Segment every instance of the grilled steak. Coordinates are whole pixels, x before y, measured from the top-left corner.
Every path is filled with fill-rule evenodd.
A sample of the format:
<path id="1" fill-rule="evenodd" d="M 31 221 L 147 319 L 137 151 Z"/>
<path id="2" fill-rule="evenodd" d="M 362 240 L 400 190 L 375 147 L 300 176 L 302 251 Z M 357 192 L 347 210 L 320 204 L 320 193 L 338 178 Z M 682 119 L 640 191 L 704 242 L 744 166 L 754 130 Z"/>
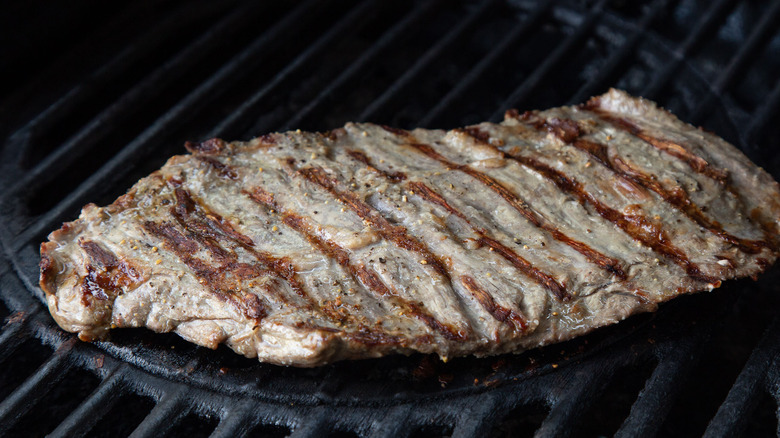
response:
<path id="1" fill-rule="evenodd" d="M 56 322 L 86 340 L 101 338 L 113 327 L 145 327 L 160 332 L 174 331 L 190 341 L 213 349 L 223 342 L 240 354 L 281 365 L 314 366 L 338 360 L 377 357 L 392 353 L 436 353 L 443 358 L 515 352 L 567 339 L 647 310 L 677 295 L 716 288 L 726 279 L 756 275 L 774 262 L 780 242 L 780 190 L 770 176 L 724 140 L 682 122 L 653 103 L 613 90 L 582 105 L 521 114 L 510 110 L 501 124 L 485 123 L 456 130 L 403 130 L 369 124 L 350 124 L 325 134 L 300 132 L 265 135 L 245 143 L 227 143 L 218 139 L 187 145 L 191 155 L 176 156 L 106 208 L 87 204 L 78 219 L 53 232 L 41 248 L 41 284 Z"/>

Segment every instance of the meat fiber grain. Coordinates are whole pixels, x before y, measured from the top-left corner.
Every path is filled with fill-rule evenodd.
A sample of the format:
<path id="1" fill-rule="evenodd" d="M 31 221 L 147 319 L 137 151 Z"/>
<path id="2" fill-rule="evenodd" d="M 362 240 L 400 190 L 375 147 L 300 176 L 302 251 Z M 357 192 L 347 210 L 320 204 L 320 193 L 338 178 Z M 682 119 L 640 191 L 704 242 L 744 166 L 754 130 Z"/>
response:
<path id="1" fill-rule="evenodd" d="M 716 288 L 726 279 L 757 275 L 775 261 L 779 244 L 780 192 L 771 177 L 723 139 L 682 122 L 653 103 L 614 89 L 580 106 L 530 112 L 509 111 L 501 124 L 485 123 L 455 130 L 403 130 L 370 124 L 351 124 L 327 133 L 291 132 L 265 135 L 248 142 L 227 143 L 218 139 L 187 145 L 191 155 L 175 156 L 108 207 L 85 206 L 79 218 L 52 233 L 41 248 L 41 284 L 56 322 L 84 340 L 103 338 L 114 327 L 145 327 L 158 332 L 174 332 L 196 344 L 215 349 L 221 342 L 243 355 L 282 365 L 315 366 L 339 360 L 421 352 L 448 358 L 467 355 L 483 356 L 521 351 L 575 337 L 640 312 L 656 310 L 657 304 L 679 295 Z"/>

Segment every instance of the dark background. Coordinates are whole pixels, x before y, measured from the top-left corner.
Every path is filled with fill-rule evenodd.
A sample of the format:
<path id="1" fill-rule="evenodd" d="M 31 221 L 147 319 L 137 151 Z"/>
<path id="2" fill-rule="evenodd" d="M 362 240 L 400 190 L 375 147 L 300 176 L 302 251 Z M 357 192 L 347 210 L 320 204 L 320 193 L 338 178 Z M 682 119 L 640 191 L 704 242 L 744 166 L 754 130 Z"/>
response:
<path id="1" fill-rule="evenodd" d="M 363 1 L 335 0 L 298 2 L 178 1 L 53 2 L 9 0 L 0 5 L 0 220 L 0 319 L 0 434 L 12 436 L 123 436 L 135 431 L 136 436 L 475 436 L 611 436 L 763 436 L 776 434 L 778 389 L 777 268 L 761 278 L 728 283 L 713 293 L 681 298 L 663 306 L 657 314 L 640 316 L 577 340 L 521 355 L 484 359 L 460 359 L 444 364 L 430 357 L 416 356 L 338 364 L 312 370 L 285 369 L 241 358 L 223 349 L 214 352 L 189 345 L 172 335 L 154 335 L 141 330 L 118 331 L 109 343 L 85 344 L 56 328 L 41 302 L 37 282 L 38 244 L 62 222 L 75 218 L 85 202 L 109 203 L 135 182 L 183 150 L 182 142 L 217 136 L 233 140 L 285 129 L 327 130 L 349 121 L 369 121 L 397 126 L 449 128 L 500 118 L 505 108 L 533 109 L 580 102 L 613 86 L 656 100 L 686 120 L 724 136 L 778 178 L 780 174 L 780 1 L 678 0 L 634 1 Z"/>

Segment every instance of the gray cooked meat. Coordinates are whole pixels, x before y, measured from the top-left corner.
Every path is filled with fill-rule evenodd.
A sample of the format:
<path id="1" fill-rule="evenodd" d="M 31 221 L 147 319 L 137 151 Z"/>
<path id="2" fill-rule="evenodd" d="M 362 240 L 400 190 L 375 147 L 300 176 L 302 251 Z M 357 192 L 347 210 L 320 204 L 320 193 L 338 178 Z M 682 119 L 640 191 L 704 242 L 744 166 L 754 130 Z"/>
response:
<path id="1" fill-rule="evenodd" d="M 677 295 L 716 288 L 724 279 L 757 275 L 775 261 L 780 240 L 780 190 L 771 177 L 723 139 L 682 122 L 653 103 L 613 90 L 582 105 L 521 114 L 511 110 L 501 124 L 485 123 L 461 129 L 408 131 L 369 124 L 350 124 L 325 134 L 296 132 L 265 135 L 243 144 L 215 139 L 187 146 L 191 155 L 176 156 L 106 208 L 87 204 L 78 219 L 53 232 L 41 249 L 41 284 L 56 322 L 85 341 L 104 337 L 114 327 L 146 327 L 158 332 L 175 332 L 190 341 L 213 349 L 223 342 L 240 354 L 277 364 L 313 367 L 338 360 L 377 357 L 393 353 L 435 353 L 445 358 L 515 352 L 568 339 L 654 308 Z"/>

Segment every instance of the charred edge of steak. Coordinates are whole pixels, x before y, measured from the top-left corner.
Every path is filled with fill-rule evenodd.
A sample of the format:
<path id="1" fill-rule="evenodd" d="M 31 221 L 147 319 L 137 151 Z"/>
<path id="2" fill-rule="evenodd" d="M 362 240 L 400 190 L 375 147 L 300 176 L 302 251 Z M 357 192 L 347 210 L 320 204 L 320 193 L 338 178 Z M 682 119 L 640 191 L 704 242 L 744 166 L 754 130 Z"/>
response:
<path id="1" fill-rule="evenodd" d="M 85 267 L 87 274 L 81 279 L 82 285 L 82 302 L 86 307 L 91 304 L 91 298 L 105 301 L 114 298 L 122 293 L 125 288 L 133 288 L 140 284 L 141 276 L 137 270 L 131 266 L 127 261 L 121 260 L 114 254 L 110 252 L 94 241 L 80 240 L 79 245 L 85 252 L 91 261 Z"/>
<path id="2" fill-rule="evenodd" d="M 219 155 L 225 150 L 227 145 L 224 140 L 217 138 L 213 138 L 201 142 L 195 143 L 188 141 L 184 144 L 185 148 L 194 155 Z"/>

